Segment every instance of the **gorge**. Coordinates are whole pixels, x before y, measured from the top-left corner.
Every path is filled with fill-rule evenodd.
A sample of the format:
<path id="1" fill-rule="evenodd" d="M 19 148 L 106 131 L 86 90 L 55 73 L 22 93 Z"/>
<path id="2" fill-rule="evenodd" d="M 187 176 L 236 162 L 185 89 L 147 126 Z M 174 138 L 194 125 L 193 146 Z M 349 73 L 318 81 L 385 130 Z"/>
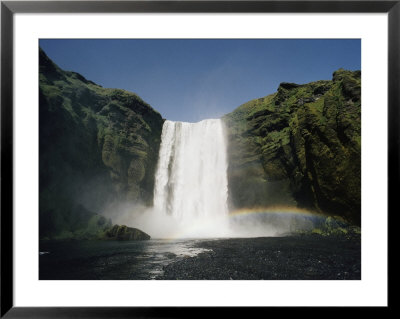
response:
<path id="1" fill-rule="evenodd" d="M 343 223 L 361 225 L 361 71 L 336 70 L 332 79 L 303 84 L 281 83 L 276 93 L 247 102 L 221 118 L 193 123 L 174 122 L 163 119 L 159 113 L 134 93 L 118 89 L 106 89 L 74 72 L 61 70 L 40 48 L 39 53 L 39 167 L 39 239 L 102 239 L 123 214 L 120 209 L 121 203 L 136 215 L 151 211 L 152 220 L 158 216 L 162 222 L 169 216 L 180 225 L 178 236 L 199 237 L 233 236 L 229 226 L 232 213 L 241 210 L 256 211 L 308 211 L 330 217 L 338 216 Z M 139 227 L 133 219 L 130 227 Z"/>

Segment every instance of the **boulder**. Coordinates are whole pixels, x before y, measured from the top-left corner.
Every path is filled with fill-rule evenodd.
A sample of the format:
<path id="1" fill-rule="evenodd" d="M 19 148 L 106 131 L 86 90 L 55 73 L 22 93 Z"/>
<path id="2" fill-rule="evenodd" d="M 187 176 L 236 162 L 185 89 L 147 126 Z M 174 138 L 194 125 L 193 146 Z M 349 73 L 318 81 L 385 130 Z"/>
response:
<path id="1" fill-rule="evenodd" d="M 115 225 L 109 229 L 105 232 L 104 237 L 105 239 L 114 240 L 126 241 L 131 240 L 148 240 L 151 238 L 149 235 L 142 231 L 136 228 L 132 228 L 125 225 Z"/>

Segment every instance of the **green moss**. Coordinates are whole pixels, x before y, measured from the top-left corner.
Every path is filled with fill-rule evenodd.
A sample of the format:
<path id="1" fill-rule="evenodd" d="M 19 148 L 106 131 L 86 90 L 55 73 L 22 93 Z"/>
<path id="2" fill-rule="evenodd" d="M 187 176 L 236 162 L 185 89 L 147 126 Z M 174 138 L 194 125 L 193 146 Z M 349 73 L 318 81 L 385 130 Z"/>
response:
<path id="1" fill-rule="evenodd" d="M 270 181 L 289 181 L 290 188 L 284 188 L 288 202 L 295 202 L 301 207 L 305 207 L 330 214 L 340 214 L 356 223 L 360 223 L 361 195 L 361 163 L 361 110 L 360 93 L 361 83 L 359 71 L 339 70 L 333 74 L 333 81 L 318 81 L 301 85 L 282 83 L 279 87 L 277 93 L 245 103 L 223 118 L 227 129 L 228 143 L 228 154 L 230 167 L 228 177 L 230 185 L 239 182 L 230 193 L 231 202 L 235 208 L 259 206 L 269 194 L 263 191 L 259 192 L 249 200 L 241 195 L 248 192 L 244 189 L 251 184 L 245 181 L 252 179 L 252 175 L 248 175 L 247 166 L 251 163 L 262 168 L 258 176 L 266 183 Z"/>
<path id="2" fill-rule="evenodd" d="M 40 214 L 40 236 L 53 238 L 66 231 L 62 236 L 66 237 L 70 236 L 85 237 L 87 233 L 97 232 L 94 220 L 90 221 L 81 209 L 75 209 L 79 203 L 89 211 L 98 213 L 110 202 L 117 201 L 140 200 L 143 204 L 151 205 L 153 198 L 154 176 L 158 156 L 163 120 L 159 113 L 152 108 L 135 94 L 124 90 L 103 88 L 74 72 L 63 71 L 57 66 L 40 49 L 39 78 L 39 145 L 40 158 L 39 162 Z"/>
<path id="3" fill-rule="evenodd" d="M 117 240 L 123 241 L 132 240 L 146 240 L 151 239 L 149 235 L 139 230 L 139 229 L 128 227 L 125 225 L 114 225 L 114 226 L 108 229 L 99 237 L 100 239 Z"/>
<path id="4" fill-rule="evenodd" d="M 326 235 L 322 230 L 318 228 L 313 228 L 311 232 L 314 234 L 322 235 Z"/>

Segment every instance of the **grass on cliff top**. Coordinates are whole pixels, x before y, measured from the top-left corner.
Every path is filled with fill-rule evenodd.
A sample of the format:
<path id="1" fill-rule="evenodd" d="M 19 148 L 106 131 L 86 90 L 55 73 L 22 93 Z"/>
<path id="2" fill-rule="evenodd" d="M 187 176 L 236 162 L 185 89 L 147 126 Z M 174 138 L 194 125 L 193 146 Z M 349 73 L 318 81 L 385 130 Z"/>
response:
<path id="1" fill-rule="evenodd" d="M 259 111 L 260 111 L 271 108 L 272 106 L 272 102 L 274 98 L 276 95 L 276 93 L 260 98 L 249 101 L 241 105 L 231 113 L 227 114 L 227 116 L 233 115 L 232 116 L 232 118 L 237 119 L 245 119 L 245 118 L 250 116 Z"/>
<path id="2" fill-rule="evenodd" d="M 112 89 L 104 88 L 90 81 L 83 81 L 75 72 L 62 72 L 65 76 L 65 80 L 56 80 L 49 83 L 44 74 L 40 74 L 40 88 L 52 105 L 51 107 L 60 107 L 67 111 L 73 121 L 78 122 L 82 120 L 87 123 L 92 119 L 95 119 L 98 131 L 98 141 L 103 140 L 106 135 L 112 136 L 114 145 L 119 145 L 127 151 L 132 151 L 127 142 L 127 138 L 115 132 L 119 128 L 110 126 L 110 115 L 115 117 L 117 123 L 117 118 L 126 118 L 128 113 L 134 120 L 131 129 L 139 128 L 143 130 L 151 131 L 149 124 L 138 114 L 123 104 L 129 102 L 133 105 L 137 104 L 149 109 L 158 114 L 152 107 L 135 94 L 121 89 Z M 71 100 L 74 96 L 80 93 L 89 97 L 95 96 L 104 104 L 98 112 L 90 105 L 84 103 L 80 104 Z M 145 154 L 144 149 L 148 146 L 144 139 L 137 135 L 132 136 L 132 133 L 130 137 L 134 140 L 135 151 L 136 155 L 143 158 Z"/>
<path id="3" fill-rule="evenodd" d="M 343 84 L 350 75 L 351 79 L 348 80 L 350 88 L 356 88 L 361 85 L 361 79 L 354 77 L 352 72 L 344 70 L 337 70 L 336 75 L 337 81 L 320 80 L 288 89 L 280 87 L 276 93 L 257 99 L 255 99 L 241 105 L 232 112 L 222 118 L 229 123 L 227 125 L 235 123 L 236 133 L 247 131 L 252 124 L 250 119 L 260 116 L 264 117 L 272 113 L 280 114 L 280 116 L 285 113 L 290 113 L 295 114 L 298 107 L 304 107 L 312 114 L 324 125 L 326 120 L 323 114 L 324 108 L 326 104 L 326 98 L 338 98 L 338 103 L 343 103 L 344 99 L 342 89 Z M 356 102 L 354 106 L 360 106 L 360 102 Z M 311 98 L 315 101 L 306 101 Z M 267 120 L 271 123 L 271 117 Z M 298 103 L 303 100 L 303 104 Z M 291 118 L 288 123 L 292 122 Z"/>

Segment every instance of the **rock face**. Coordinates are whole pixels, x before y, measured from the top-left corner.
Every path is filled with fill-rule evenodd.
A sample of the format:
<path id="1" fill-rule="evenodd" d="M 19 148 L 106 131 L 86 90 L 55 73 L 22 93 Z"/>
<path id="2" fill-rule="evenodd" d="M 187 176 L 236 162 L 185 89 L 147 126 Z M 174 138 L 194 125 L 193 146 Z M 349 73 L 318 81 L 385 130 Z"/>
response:
<path id="1" fill-rule="evenodd" d="M 39 155 L 40 237 L 54 238 L 64 233 L 74 237 L 77 232 L 85 232 L 90 225 L 90 220 L 106 205 L 115 201 L 130 201 L 152 206 L 153 197 L 154 175 L 157 162 L 163 121 L 162 116 L 135 94 L 119 89 L 107 89 L 87 80 L 78 73 L 63 71 L 48 58 L 40 48 L 39 56 Z M 100 226 L 99 231 L 105 230 Z"/>
<path id="2" fill-rule="evenodd" d="M 333 74 L 333 81 L 319 81 L 301 85 L 290 83 L 282 83 L 276 93 L 244 104 L 223 118 L 227 130 L 229 167 L 228 171 L 230 208 L 249 208 L 258 206 L 294 205 L 319 211 L 331 215 L 339 215 L 356 224 L 360 224 L 361 212 L 361 72 L 340 69 Z"/>

